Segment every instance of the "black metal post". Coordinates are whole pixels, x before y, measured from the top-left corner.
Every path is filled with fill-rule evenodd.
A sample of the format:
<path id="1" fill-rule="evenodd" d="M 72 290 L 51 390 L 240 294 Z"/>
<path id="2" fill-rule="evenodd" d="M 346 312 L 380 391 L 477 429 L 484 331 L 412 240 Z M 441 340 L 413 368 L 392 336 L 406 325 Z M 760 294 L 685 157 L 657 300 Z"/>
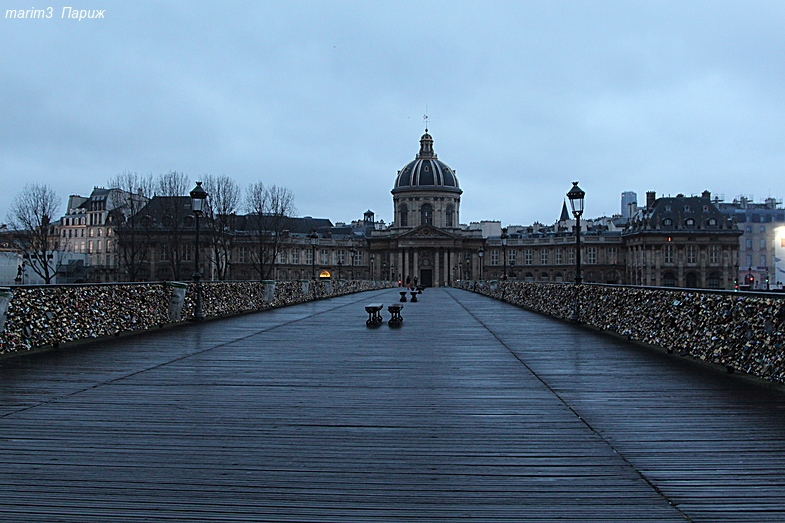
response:
<path id="1" fill-rule="evenodd" d="M 197 322 L 203 322 L 204 320 L 202 297 L 202 285 L 200 269 L 200 259 L 199 255 L 200 247 L 200 223 L 199 219 L 201 213 L 195 213 L 195 219 L 196 230 L 195 239 L 195 245 L 196 249 L 195 256 L 195 271 L 193 276 L 196 286 L 196 300 L 194 316 L 194 320 Z"/>

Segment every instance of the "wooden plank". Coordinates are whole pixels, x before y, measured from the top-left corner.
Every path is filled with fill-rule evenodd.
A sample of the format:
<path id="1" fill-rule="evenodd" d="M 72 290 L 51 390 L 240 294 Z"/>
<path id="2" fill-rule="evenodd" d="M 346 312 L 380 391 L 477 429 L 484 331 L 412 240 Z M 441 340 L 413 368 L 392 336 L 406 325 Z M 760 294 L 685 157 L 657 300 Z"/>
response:
<path id="1" fill-rule="evenodd" d="M 455 289 L 428 289 L 411 307 L 401 328 L 366 329 L 363 303 L 397 301 L 397 290 L 362 293 L 131 338 L 110 340 L 98 346 L 0 362 L 0 519 L 4 521 L 439 521 L 780 521 L 785 519 L 785 455 L 782 440 L 784 397 L 669 357 L 479 296 Z"/>

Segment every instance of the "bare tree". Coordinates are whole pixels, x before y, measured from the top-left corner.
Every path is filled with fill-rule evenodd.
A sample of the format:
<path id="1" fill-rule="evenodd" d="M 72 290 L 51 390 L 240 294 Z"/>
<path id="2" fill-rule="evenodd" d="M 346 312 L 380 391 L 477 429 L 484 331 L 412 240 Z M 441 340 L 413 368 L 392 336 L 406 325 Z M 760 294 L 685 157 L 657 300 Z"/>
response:
<path id="1" fill-rule="evenodd" d="M 253 243 L 253 247 L 250 251 L 250 262 L 261 280 L 273 278 L 275 263 L 283 242 L 283 233 L 287 219 L 293 216 L 296 211 L 294 204 L 294 197 L 290 190 L 284 187 L 278 187 L 274 185 L 266 186 L 261 181 L 249 186 L 246 193 L 246 205 Z"/>
<path id="2" fill-rule="evenodd" d="M 143 217 L 141 211 L 153 195 L 153 178 L 151 174 L 141 175 L 135 172 L 125 171 L 109 179 L 108 187 L 119 190 L 110 192 L 110 217 L 115 225 L 114 229 L 116 246 L 116 251 L 120 265 L 127 276 L 128 281 L 140 281 L 145 279 L 145 269 L 149 261 L 148 254 L 152 231 L 152 221 L 150 217 Z"/>
<path id="3" fill-rule="evenodd" d="M 54 225 L 53 220 L 61 205 L 61 200 L 49 185 L 27 184 L 22 191 L 14 198 L 8 216 L 9 223 L 14 231 L 14 242 L 22 254 L 24 259 L 36 274 L 43 278 L 46 284 L 50 284 L 57 272 L 57 266 L 60 261 L 55 259 L 55 253 L 60 249 L 60 239 L 53 229 Z"/>
<path id="4" fill-rule="evenodd" d="M 234 227 L 240 199 L 240 190 L 239 185 L 226 175 L 214 176 L 206 174 L 203 178 L 203 187 L 208 194 L 207 207 L 204 217 L 210 234 L 210 260 L 215 270 L 215 276 L 220 280 L 225 280 L 229 277 L 230 256 L 234 235 Z"/>
<path id="5" fill-rule="evenodd" d="M 181 172 L 172 171 L 159 175 L 156 181 L 156 192 L 155 196 L 160 198 L 161 214 L 160 221 L 161 241 L 158 248 L 165 250 L 165 257 L 171 269 L 171 276 L 176 280 L 180 280 L 185 275 L 187 270 L 184 266 L 184 262 L 190 257 L 191 244 L 186 242 L 186 230 L 185 217 L 192 215 L 190 199 L 188 195 L 190 190 L 190 181 L 188 176 Z"/>

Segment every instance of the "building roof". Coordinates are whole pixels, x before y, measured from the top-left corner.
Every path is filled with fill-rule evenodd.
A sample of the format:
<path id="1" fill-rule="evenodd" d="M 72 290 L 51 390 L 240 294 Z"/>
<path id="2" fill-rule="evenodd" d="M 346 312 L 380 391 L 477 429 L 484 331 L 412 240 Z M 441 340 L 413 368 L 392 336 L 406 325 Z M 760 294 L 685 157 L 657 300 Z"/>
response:
<path id="1" fill-rule="evenodd" d="M 638 213 L 630 223 L 628 234 L 646 231 L 669 232 L 676 232 L 685 233 L 690 232 L 723 231 L 738 230 L 732 219 L 721 212 L 708 196 L 693 196 L 687 197 L 680 195 L 675 197 L 663 197 L 656 200 L 650 208 Z"/>
<path id="2" fill-rule="evenodd" d="M 407 164 L 398 172 L 393 193 L 414 189 L 421 190 L 445 190 L 461 192 L 457 178 L 454 171 L 442 161 L 438 160 L 437 156 L 433 150 L 433 140 L 427 129 L 420 139 L 420 150 L 415 159 Z"/>

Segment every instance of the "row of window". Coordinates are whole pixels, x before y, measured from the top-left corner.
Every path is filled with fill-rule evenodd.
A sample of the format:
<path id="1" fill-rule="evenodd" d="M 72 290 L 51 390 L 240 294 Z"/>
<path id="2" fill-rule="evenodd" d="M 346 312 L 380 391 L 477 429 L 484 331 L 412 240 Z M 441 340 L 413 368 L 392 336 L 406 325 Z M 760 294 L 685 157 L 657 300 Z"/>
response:
<path id="1" fill-rule="evenodd" d="M 754 249 L 753 248 L 753 240 L 752 238 L 749 238 L 745 239 L 745 250 L 749 251 Z M 759 240 L 759 250 L 767 250 L 767 239 L 763 238 Z"/>
<path id="2" fill-rule="evenodd" d="M 554 265 L 558 265 L 567 264 L 571 265 L 575 263 L 575 248 L 570 248 L 566 249 L 567 253 L 566 260 L 562 248 L 557 248 L 552 251 L 549 249 L 539 249 L 538 265 L 547 265 L 551 264 L 551 258 Z M 598 263 L 598 248 L 594 246 L 588 246 L 582 249 L 583 262 L 589 264 L 594 264 Z M 535 257 L 535 251 L 532 249 L 524 249 L 522 253 L 523 265 L 534 265 Z M 605 250 L 608 264 L 618 264 L 618 249 L 615 247 L 610 247 Z M 517 250 L 511 249 L 507 251 L 507 265 L 513 266 L 518 264 L 519 255 Z M 495 266 L 500 265 L 500 251 L 496 249 L 490 250 L 490 265 Z"/>
<path id="3" fill-rule="evenodd" d="M 92 213 L 86 216 L 67 216 L 62 219 L 63 226 L 93 225 L 104 225 L 104 217 L 103 213 Z"/>
<path id="4" fill-rule="evenodd" d="M 61 232 L 61 236 L 64 238 L 81 237 L 85 237 L 85 229 L 63 229 Z M 87 236 L 90 237 L 103 237 L 103 229 L 99 228 L 89 228 Z M 112 229 L 108 228 L 106 233 L 107 237 L 112 235 Z"/>
<path id="5" fill-rule="evenodd" d="M 420 225 L 433 225 L 433 207 L 429 204 L 425 203 L 420 208 Z M 399 208 L 400 216 L 400 226 L 405 227 L 409 226 L 409 210 L 407 204 L 401 204 Z M 454 209 L 452 205 L 447 205 L 445 212 L 445 227 L 454 227 Z"/>
<path id="6" fill-rule="evenodd" d="M 676 250 L 674 245 L 668 244 L 662 248 L 663 264 L 671 264 L 675 263 L 676 257 Z M 698 247 L 695 245 L 687 245 L 685 248 L 685 262 L 689 264 L 696 264 L 698 261 Z M 720 246 L 716 245 L 711 245 L 708 249 L 708 262 L 715 265 L 720 263 L 720 258 L 722 250 Z M 633 252 L 633 260 L 637 265 L 641 266 L 645 264 L 644 254 L 644 250 L 636 248 Z"/>
<path id="7" fill-rule="evenodd" d="M 694 218 L 689 218 L 684 221 L 684 225 L 688 227 L 693 227 L 697 224 Z M 670 218 L 665 218 L 662 222 L 663 226 L 672 226 L 674 221 Z M 716 226 L 718 221 L 714 218 L 710 218 L 707 222 L 707 225 L 712 226 Z"/>
<path id="8" fill-rule="evenodd" d="M 68 244 L 65 248 L 66 249 L 72 252 L 79 253 L 86 253 L 90 254 L 103 252 L 105 247 L 106 252 L 110 252 L 109 240 L 84 240 L 80 241 L 75 241 Z"/>

